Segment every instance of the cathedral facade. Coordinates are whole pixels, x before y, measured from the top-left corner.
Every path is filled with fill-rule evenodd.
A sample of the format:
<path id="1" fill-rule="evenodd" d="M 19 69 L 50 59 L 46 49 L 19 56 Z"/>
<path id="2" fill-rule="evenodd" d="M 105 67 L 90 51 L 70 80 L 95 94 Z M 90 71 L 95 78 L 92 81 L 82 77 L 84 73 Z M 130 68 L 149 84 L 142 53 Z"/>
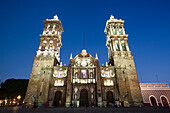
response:
<path id="1" fill-rule="evenodd" d="M 105 32 L 107 40 L 106 41 L 106 45 L 108 49 L 109 63 L 106 62 L 106 65 L 99 66 L 98 55 L 96 54 L 95 58 L 84 49 L 78 54 L 73 58 L 71 54 L 68 66 L 64 65 L 60 61 L 60 49 L 62 45 L 61 41 L 63 30 L 62 25 L 56 14 L 53 19 L 46 19 L 44 22 L 44 29 L 40 39 L 40 44 L 36 56 L 34 57 L 34 61 L 25 98 L 25 102 L 27 106 L 32 106 L 34 102 L 40 106 L 48 103 L 51 106 L 64 106 L 68 107 L 73 106 L 77 107 L 84 106 L 106 106 L 115 104 L 121 106 L 140 106 L 143 104 L 141 92 L 134 62 L 133 57 L 129 48 L 127 40 L 128 35 L 125 32 L 124 25 L 124 21 L 115 18 L 111 15 L 110 19 L 107 20 L 104 32 Z"/>

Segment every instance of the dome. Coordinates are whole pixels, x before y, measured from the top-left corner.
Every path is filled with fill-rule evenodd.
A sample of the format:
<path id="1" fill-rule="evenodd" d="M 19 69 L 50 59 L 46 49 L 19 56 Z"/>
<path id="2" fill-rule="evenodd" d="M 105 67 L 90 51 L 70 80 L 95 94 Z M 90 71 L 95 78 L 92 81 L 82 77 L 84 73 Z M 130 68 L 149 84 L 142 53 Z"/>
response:
<path id="1" fill-rule="evenodd" d="M 97 58 L 94 58 L 91 54 L 87 53 L 87 52 L 84 48 L 81 53 L 77 54 L 73 59 L 72 57 L 72 53 L 70 57 L 71 63 L 70 61 L 71 65 L 77 66 L 80 67 L 78 66 L 83 67 L 87 67 L 85 66 L 90 67 L 96 65 L 96 61 L 97 62 L 99 61 L 95 59 Z"/>

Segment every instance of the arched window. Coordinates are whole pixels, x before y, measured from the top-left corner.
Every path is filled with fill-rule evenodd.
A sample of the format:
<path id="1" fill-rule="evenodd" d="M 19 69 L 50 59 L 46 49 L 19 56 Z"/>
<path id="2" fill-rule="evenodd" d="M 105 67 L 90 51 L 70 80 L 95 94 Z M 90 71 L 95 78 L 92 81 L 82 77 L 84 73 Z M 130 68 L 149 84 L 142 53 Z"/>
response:
<path id="1" fill-rule="evenodd" d="M 42 43 L 41 50 L 41 51 L 45 51 L 46 46 L 47 42 L 45 39 Z"/>
<path id="2" fill-rule="evenodd" d="M 90 78 L 93 78 L 93 74 L 94 73 L 90 72 Z"/>
<path id="3" fill-rule="evenodd" d="M 126 51 L 126 47 L 124 41 L 121 42 L 121 43 L 123 51 Z"/>
<path id="4" fill-rule="evenodd" d="M 51 39 L 50 44 L 50 50 L 54 49 L 53 48 L 53 41 Z"/>
<path id="5" fill-rule="evenodd" d="M 155 96 L 151 95 L 149 98 L 150 102 L 150 105 L 153 106 L 159 106 L 157 100 Z"/>
<path id="6" fill-rule="evenodd" d="M 114 36 L 116 34 L 115 29 L 115 28 L 116 27 L 112 26 Z"/>
<path id="7" fill-rule="evenodd" d="M 119 30 L 119 34 L 122 34 L 122 32 L 123 31 Z"/>
<path id="8" fill-rule="evenodd" d="M 168 98 L 166 96 L 162 95 L 160 98 L 162 106 L 166 107 L 170 107 L 169 106 Z"/>
<path id="9" fill-rule="evenodd" d="M 118 30 L 120 35 L 122 34 L 122 29 L 121 28 L 123 27 L 118 26 Z"/>
<path id="10" fill-rule="evenodd" d="M 46 43 L 43 43 L 41 49 L 41 51 L 45 51 Z"/>
<path id="11" fill-rule="evenodd" d="M 77 78 L 78 78 L 78 72 L 76 72 L 74 77 Z"/>
<path id="12" fill-rule="evenodd" d="M 116 51 L 120 51 L 119 44 L 117 40 L 115 42 Z"/>

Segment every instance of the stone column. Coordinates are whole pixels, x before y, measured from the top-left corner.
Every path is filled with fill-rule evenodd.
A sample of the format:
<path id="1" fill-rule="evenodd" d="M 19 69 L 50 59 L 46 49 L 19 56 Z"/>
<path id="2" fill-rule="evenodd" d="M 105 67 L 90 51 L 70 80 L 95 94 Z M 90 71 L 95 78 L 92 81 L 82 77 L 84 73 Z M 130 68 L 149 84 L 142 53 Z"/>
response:
<path id="1" fill-rule="evenodd" d="M 111 55 L 110 54 L 110 48 L 108 47 L 107 46 L 108 50 L 108 59 Z"/>
<path id="2" fill-rule="evenodd" d="M 126 47 L 128 56 L 131 56 L 131 52 L 129 48 L 128 41 L 127 43 L 127 38 L 123 39 L 125 40 Z"/>
<path id="3" fill-rule="evenodd" d="M 127 38 L 125 38 L 125 41 L 124 39 L 127 51 L 130 51 L 129 48 L 127 40 Z"/>
<path id="4" fill-rule="evenodd" d="M 123 50 L 122 45 L 121 39 L 119 39 L 119 47 L 120 45 L 121 56 L 125 56 L 125 54 Z"/>
<path id="5" fill-rule="evenodd" d="M 119 33 L 118 25 L 116 23 L 115 29 L 116 27 L 115 32 L 116 30 L 116 35 L 120 34 Z"/>
<path id="6" fill-rule="evenodd" d="M 112 38 L 112 46 L 114 51 L 116 51 L 115 42 L 114 38 L 113 40 Z"/>
<path id="7" fill-rule="evenodd" d="M 41 49 L 43 41 L 43 38 L 40 38 L 40 41 L 38 50 L 42 50 Z"/>
<path id="8" fill-rule="evenodd" d="M 96 91 L 97 95 L 95 96 L 97 96 L 97 100 L 95 101 L 99 102 L 96 104 L 101 107 L 103 106 L 102 95 L 101 81 L 101 72 L 99 64 L 96 66 L 96 70 L 97 84 L 97 88 L 96 86 L 97 90 L 97 93 Z"/>
<path id="9" fill-rule="evenodd" d="M 118 42 L 120 47 L 120 51 L 122 51 L 121 39 L 118 39 Z"/>
<path id="10" fill-rule="evenodd" d="M 67 80 L 66 93 L 66 101 L 65 105 L 66 107 L 70 107 L 71 103 L 71 96 L 72 88 L 71 81 L 72 71 L 72 67 L 71 64 L 68 68 L 67 76 Z"/>
<path id="11" fill-rule="evenodd" d="M 113 35 L 112 26 L 113 25 L 110 25 L 110 29 L 111 33 L 110 31 L 111 35 Z"/>

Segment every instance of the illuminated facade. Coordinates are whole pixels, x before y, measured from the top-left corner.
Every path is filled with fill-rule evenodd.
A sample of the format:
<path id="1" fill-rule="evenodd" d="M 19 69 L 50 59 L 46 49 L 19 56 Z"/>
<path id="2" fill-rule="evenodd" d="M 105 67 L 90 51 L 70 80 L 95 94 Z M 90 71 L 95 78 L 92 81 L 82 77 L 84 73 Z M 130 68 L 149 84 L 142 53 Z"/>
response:
<path id="1" fill-rule="evenodd" d="M 124 29 L 124 21 L 116 19 L 111 15 L 110 19 L 107 21 L 105 29 L 106 37 L 107 38 L 106 45 L 108 49 L 109 63 L 106 62 L 106 65 L 99 66 L 99 63 L 97 53 L 95 58 L 91 55 L 84 49 L 78 54 L 73 58 L 71 53 L 69 64 L 68 66 L 64 65 L 60 61 L 60 49 L 62 44 L 61 39 L 63 30 L 61 22 L 55 14 L 54 19 L 48 19 L 43 22 L 45 23 L 43 33 L 40 37 L 40 42 L 37 54 L 34 58 L 34 61 L 26 94 L 25 101 L 28 106 L 32 106 L 32 104 L 36 102 L 39 105 L 43 105 L 47 103 L 51 106 L 67 106 L 65 107 L 74 106 L 78 107 L 81 106 L 106 106 L 110 103 L 125 106 L 142 106 L 142 98 L 138 80 L 134 63 L 133 57 L 131 54 L 127 41 L 127 36 Z"/>

